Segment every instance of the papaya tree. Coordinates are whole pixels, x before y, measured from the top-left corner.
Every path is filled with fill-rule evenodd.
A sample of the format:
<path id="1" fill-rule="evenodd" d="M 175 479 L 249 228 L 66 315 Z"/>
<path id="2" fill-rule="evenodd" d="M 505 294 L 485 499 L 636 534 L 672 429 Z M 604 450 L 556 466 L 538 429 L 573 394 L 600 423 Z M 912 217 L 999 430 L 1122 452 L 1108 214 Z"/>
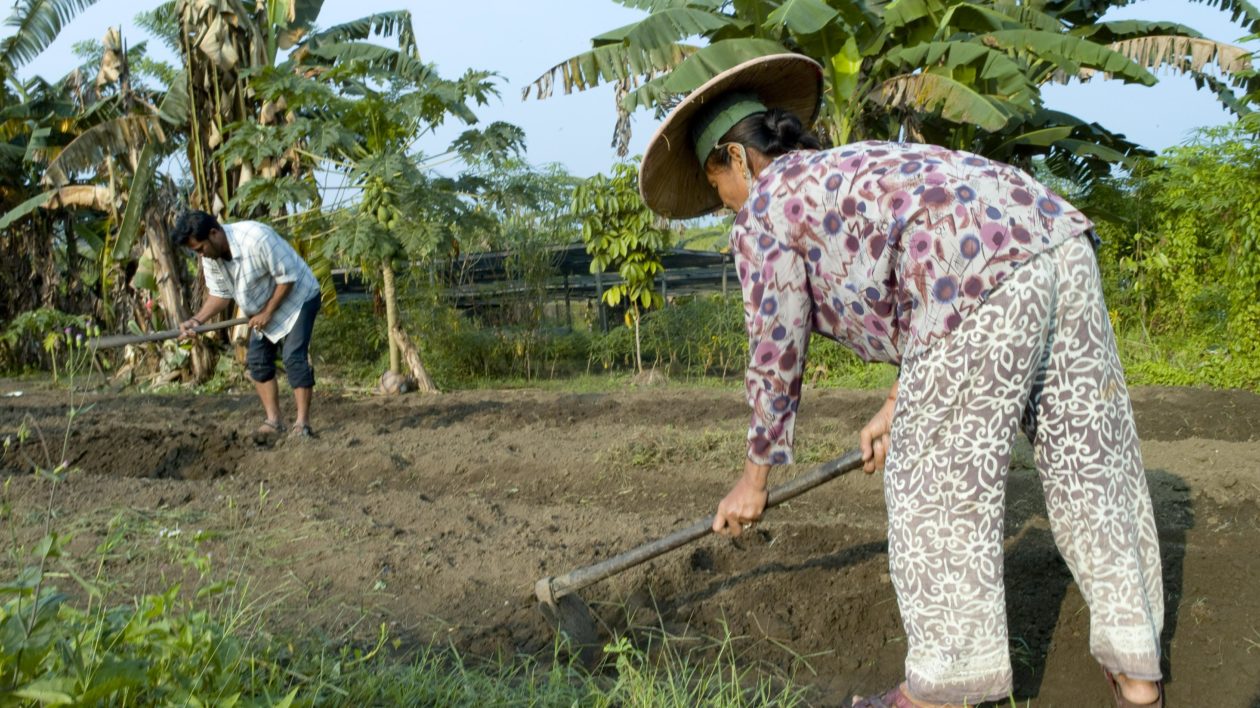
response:
<path id="1" fill-rule="evenodd" d="M 672 235 L 643 202 L 638 192 L 638 165 L 632 161 L 615 164 L 609 175 L 597 175 L 581 183 L 574 192 L 572 207 L 574 215 L 581 223 L 582 240 L 588 253 L 592 256 L 591 272 L 597 274 L 612 270 L 619 274 L 621 281 L 612 285 L 601 294 L 602 301 L 613 308 L 624 303 L 627 308 L 626 325 L 633 327 L 635 334 L 635 364 L 637 373 L 643 373 L 640 322 L 643 311 L 664 305 L 663 296 L 656 289 L 656 277 L 664 272 L 661 257 L 670 246 Z"/>
<path id="2" fill-rule="evenodd" d="M 361 42 L 334 41 L 327 32 L 314 35 L 284 65 L 253 71 L 249 87 L 261 101 L 285 101 L 286 120 L 272 124 L 240 122 L 227 126 L 230 138 L 216 154 L 228 163 L 275 163 L 296 155 L 310 164 L 301 178 L 273 170 L 255 175 L 239 189 L 229 205 L 236 209 L 262 209 L 272 213 L 322 201 L 312 177 L 316 169 L 326 171 L 336 180 L 329 229 L 319 238 L 322 255 L 330 262 L 361 265 L 368 280 L 379 285 L 385 307 L 391 371 L 398 373 L 400 366 L 397 263 L 442 254 L 451 249 L 452 227 L 469 205 L 456 181 L 431 175 L 433 163 L 472 159 L 475 154 L 503 160 L 518 152 L 524 142 L 520 128 L 500 123 L 465 131 L 444 152 L 425 155 L 420 144 L 450 118 L 470 125 L 478 121 L 472 109 L 497 94 L 492 73 L 473 70 L 448 80 L 418 58 L 408 14 L 394 30 L 403 40 L 397 49 Z"/>

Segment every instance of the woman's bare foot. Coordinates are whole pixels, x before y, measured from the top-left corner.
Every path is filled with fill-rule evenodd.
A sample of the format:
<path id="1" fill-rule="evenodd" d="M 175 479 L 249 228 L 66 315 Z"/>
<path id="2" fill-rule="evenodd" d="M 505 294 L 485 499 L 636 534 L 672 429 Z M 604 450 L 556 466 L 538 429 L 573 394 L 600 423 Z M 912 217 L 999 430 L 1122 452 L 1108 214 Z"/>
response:
<path id="1" fill-rule="evenodd" d="M 907 682 L 902 682 L 899 687 L 901 698 L 917 708 L 965 708 L 960 704 L 945 704 L 928 702 L 916 699 L 909 693 Z M 864 697 L 853 697 L 852 705 L 859 705 Z M 896 705 L 903 705 L 899 703 Z"/>
<path id="2" fill-rule="evenodd" d="M 1120 687 L 1123 697 L 1129 702 L 1140 705 L 1156 703 L 1160 696 L 1159 688 L 1156 682 L 1129 678 L 1122 674 L 1113 674 L 1114 679 Z"/>

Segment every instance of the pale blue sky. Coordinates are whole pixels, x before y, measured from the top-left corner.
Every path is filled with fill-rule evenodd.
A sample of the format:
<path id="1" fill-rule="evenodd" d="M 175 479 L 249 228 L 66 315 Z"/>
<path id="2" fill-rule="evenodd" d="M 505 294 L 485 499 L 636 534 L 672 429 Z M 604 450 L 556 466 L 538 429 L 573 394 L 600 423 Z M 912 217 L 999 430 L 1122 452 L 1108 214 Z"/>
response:
<path id="1" fill-rule="evenodd" d="M 611 87 L 605 86 L 579 94 L 521 102 L 520 90 L 551 66 L 589 47 L 589 37 L 633 21 L 642 14 L 605 0 L 327 0 L 319 24 L 325 27 L 379 11 L 409 9 L 413 14 L 423 60 L 436 63 L 443 75 L 454 77 L 468 68 L 492 70 L 502 75 L 501 98 L 478 112 L 483 121 L 502 120 L 517 124 L 526 131 L 531 163 L 560 162 L 576 175 L 587 176 L 604 170 L 617 159 L 610 143 L 615 114 Z M 1100 123 L 1156 150 L 1183 142 L 1195 128 L 1229 122 L 1229 116 L 1208 93 L 1196 91 L 1188 78 L 1166 74 L 1155 88 L 1132 87 L 1106 81 L 1045 88 L 1046 105 Z M 129 20 L 140 9 L 157 5 L 156 0 L 102 0 L 75 19 L 53 46 L 20 73 L 57 78 L 74 66 L 71 44 L 84 39 L 100 39 L 108 25 L 123 23 L 124 37 L 132 44 L 143 37 Z M 1246 32 L 1230 22 L 1227 15 L 1202 4 L 1178 0 L 1144 0 L 1110 14 L 1107 19 L 1136 18 L 1184 22 L 1217 40 L 1237 42 Z M 641 152 L 655 122 L 649 113 L 637 114 L 632 152 Z M 422 148 L 437 153 L 461 128 L 451 127 Z"/>

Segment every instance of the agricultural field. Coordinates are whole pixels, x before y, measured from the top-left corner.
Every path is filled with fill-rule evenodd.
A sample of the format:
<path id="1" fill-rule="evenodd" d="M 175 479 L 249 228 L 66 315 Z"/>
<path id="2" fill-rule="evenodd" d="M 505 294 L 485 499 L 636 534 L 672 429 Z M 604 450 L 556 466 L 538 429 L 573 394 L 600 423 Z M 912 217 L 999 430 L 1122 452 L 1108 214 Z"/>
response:
<path id="1" fill-rule="evenodd" d="M 534 604 L 533 582 L 612 555 L 710 513 L 735 476 L 748 412 L 735 386 L 612 387 L 602 391 L 470 390 L 433 396 L 384 397 L 322 389 L 316 405 L 319 438 L 260 445 L 249 436 L 258 415 L 253 395 L 87 393 L 80 412 L 67 427 L 66 391 L 29 379 L 0 381 L 0 432 L 12 438 L 20 427 L 40 431 L 54 448 L 68 429 L 65 460 L 72 472 L 54 489 L 10 448 L 2 462 L 12 547 L 33 547 L 51 523 L 69 538 L 61 562 L 79 576 L 108 576 L 115 597 L 163 590 L 180 579 L 247 582 L 250 601 L 267 605 L 268 630 L 287 637 L 315 634 L 332 643 L 371 643 L 384 631 L 397 658 L 420 646 L 449 646 L 468 661 L 531 656 L 545 665 L 555 657 L 554 633 Z M 881 479 L 856 472 L 769 512 L 766 521 L 738 542 L 711 537 L 582 591 L 601 621 L 604 639 L 622 637 L 648 653 L 665 635 L 672 650 L 706 656 L 725 647 L 748 674 L 793 684 L 808 705 L 843 705 L 849 694 L 889 685 L 901 676 L 905 644 L 888 574 Z M 1250 706 L 1260 697 L 1260 396 L 1244 391 L 1138 386 L 1133 400 L 1160 533 L 1168 604 L 1163 641 L 1171 705 Z M 1007 603 L 1019 706 L 1108 706 L 1107 686 L 1088 652 L 1088 613 L 1051 539 L 1029 448 L 1018 448 L 1008 490 L 1006 540 Z M 883 394 L 875 391 L 807 389 L 798 438 L 804 463 L 782 470 L 779 481 L 844 452 Z M 0 572 L 15 578 L 21 561 L 10 551 Z M 83 595 L 64 572 L 56 584 L 73 596 Z M 39 458 L 35 435 L 21 449 Z M 193 548 L 204 564 L 180 562 Z M 611 653 L 603 673 L 616 675 Z"/>
<path id="2" fill-rule="evenodd" d="M 1037 0 L 631 0 L 449 3 L 197 0 L 14 0 L 0 35 L 0 705 L 353 706 L 838 706 L 901 680 L 907 644 L 889 574 L 882 478 L 852 472 L 775 509 L 738 541 L 709 536 L 580 591 L 597 616 L 598 642 L 578 648 L 539 611 L 534 582 L 612 557 L 711 514 L 747 458 L 749 322 L 765 305 L 754 268 L 746 304 L 732 228 L 766 165 L 748 157 L 877 141 L 925 143 L 1015 166 L 1080 210 L 1069 218 L 1093 240 L 1109 317 L 1134 403 L 1160 538 L 1167 608 L 1161 645 L 1169 705 L 1260 707 L 1260 129 L 1260 9 L 1245 0 Z M 728 71 L 790 52 L 817 62 L 815 115 L 773 118 L 776 149 L 742 150 L 743 192 L 714 213 L 650 208 L 653 152 L 640 146 L 663 119 Z M 1016 688 L 1004 706 L 1112 706 L 1115 701 L 1089 650 L 1089 613 L 1052 540 L 1029 447 L 1020 442 L 1007 488 L 1005 583 Z M 805 391 L 795 466 L 774 472 L 779 482 L 846 453 L 899 376 L 896 366 L 868 363 L 815 332 L 798 356 Z M 319 371 L 309 437 L 255 437 L 274 405 L 268 347 L 249 327 L 286 349 L 280 397 L 288 422 L 311 391 L 308 363 Z M 845 237 L 894 255 L 910 222 L 852 217 Z M 686 131 L 709 180 L 713 151 L 697 142 L 703 131 Z M 987 201 L 986 224 L 1018 224 Z M 965 184 L 946 223 L 979 193 Z M 994 267 L 1012 257 L 994 241 L 986 257 Z M 575 95 L 595 91 L 607 97 L 598 111 Z M 234 269 L 268 263 L 255 282 Z"/>

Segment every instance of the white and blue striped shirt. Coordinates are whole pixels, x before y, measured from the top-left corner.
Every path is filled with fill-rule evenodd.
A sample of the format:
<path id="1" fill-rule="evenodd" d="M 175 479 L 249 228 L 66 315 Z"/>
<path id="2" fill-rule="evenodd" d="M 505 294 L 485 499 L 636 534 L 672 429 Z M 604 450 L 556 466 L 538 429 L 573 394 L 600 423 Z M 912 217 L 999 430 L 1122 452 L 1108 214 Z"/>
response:
<path id="1" fill-rule="evenodd" d="M 295 323 L 303 303 L 319 294 L 319 285 L 310 268 L 289 244 L 271 227 L 254 220 L 222 225 L 231 251 L 230 261 L 202 257 L 207 289 L 213 296 L 234 300 L 247 316 L 257 314 L 265 307 L 279 283 L 294 283 L 293 288 L 279 305 L 262 334 L 274 343 L 286 336 Z"/>

